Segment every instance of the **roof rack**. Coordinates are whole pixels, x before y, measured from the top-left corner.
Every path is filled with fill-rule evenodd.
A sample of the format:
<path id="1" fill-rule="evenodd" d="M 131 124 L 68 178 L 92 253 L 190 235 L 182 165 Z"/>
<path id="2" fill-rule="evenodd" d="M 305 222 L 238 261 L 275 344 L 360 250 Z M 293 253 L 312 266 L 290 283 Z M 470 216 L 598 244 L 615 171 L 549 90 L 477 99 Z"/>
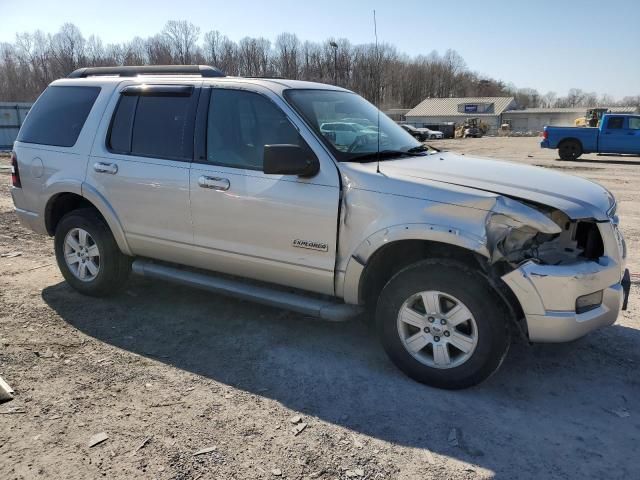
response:
<path id="1" fill-rule="evenodd" d="M 138 75 L 199 75 L 202 77 L 225 77 L 224 73 L 218 69 L 207 65 L 150 65 L 146 66 L 125 66 L 103 67 L 93 67 L 79 68 L 68 75 L 67 78 L 85 78 L 90 76 L 109 75 L 117 75 L 121 77 L 134 77 Z"/>

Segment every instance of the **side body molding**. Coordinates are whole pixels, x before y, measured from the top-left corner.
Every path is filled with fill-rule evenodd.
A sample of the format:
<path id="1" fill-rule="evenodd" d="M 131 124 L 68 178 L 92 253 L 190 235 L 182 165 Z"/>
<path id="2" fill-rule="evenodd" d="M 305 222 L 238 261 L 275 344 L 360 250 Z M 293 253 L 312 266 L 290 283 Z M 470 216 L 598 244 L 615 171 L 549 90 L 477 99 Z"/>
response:
<path id="1" fill-rule="evenodd" d="M 92 203 L 100 212 L 107 222 L 115 239 L 118 246 L 122 252 L 127 255 L 132 256 L 133 254 L 129 246 L 121 223 L 115 211 L 103 196 L 93 187 L 84 181 L 82 184 L 82 196 Z"/>
<path id="2" fill-rule="evenodd" d="M 381 248 L 396 241 L 409 240 L 421 240 L 439 242 L 460 247 L 483 256 L 489 259 L 489 252 L 486 246 L 486 238 L 477 234 L 447 226 L 422 223 L 412 223 L 393 226 L 379 230 L 361 242 L 349 259 L 344 273 L 343 290 L 343 298 L 346 303 L 359 304 L 360 283 L 364 269 L 373 254 Z"/>

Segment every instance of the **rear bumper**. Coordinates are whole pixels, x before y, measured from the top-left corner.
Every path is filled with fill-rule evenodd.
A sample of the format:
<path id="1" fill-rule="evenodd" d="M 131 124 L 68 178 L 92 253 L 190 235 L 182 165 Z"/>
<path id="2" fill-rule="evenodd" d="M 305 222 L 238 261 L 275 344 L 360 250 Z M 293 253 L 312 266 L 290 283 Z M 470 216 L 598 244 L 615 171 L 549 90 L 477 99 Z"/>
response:
<path id="1" fill-rule="evenodd" d="M 621 265 L 608 257 L 602 257 L 599 262 L 586 261 L 564 266 L 544 265 L 528 262 L 502 278 L 519 300 L 525 316 L 529 338 L 533 342 L 564 342 L 576 339 L 597 328 L 610 325 L 614 323 L 628 295 L 628 285 L 621 274 Z M 602 290 L 602 303 L 589 311 L 576 313 L 576 298 Z"/>
<path id="2" fill-rule="evenodd" d="M 28 228 L 36 233 L 44 235 L 48 235 L 46 228 L 42 219 L 38 214 L 26 210 L 20 209 L 16 207 L 15 211 L 22 225 Z"/>
<path id="3" fill-rule="evenodd" d="M 26 203 L 23 189 L 12 187 L 10 190 L 15 210 L 16 213 L 22 225 L 39 234 L 48 235 L 43 216 L 35 212 L 22 208 L 18 207 L 18 205 L 24 206 Z"/>
<path id="4" fill-rule="evenodd" d="M 540 143 L 540 147 L 543 148 L 551 148 L 549 143 L 548 139 L 543 139 Z"/>

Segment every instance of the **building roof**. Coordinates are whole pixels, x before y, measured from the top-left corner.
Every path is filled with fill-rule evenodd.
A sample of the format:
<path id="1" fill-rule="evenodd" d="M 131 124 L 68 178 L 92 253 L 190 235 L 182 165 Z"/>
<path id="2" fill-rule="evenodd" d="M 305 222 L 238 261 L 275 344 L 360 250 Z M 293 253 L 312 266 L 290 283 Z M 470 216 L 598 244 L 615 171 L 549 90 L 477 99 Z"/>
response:
<path id="1" fill-rule="evenodd" d="M 389 108 L 391 109 L 387 109 L 383 110 L 385 114 L 389 115 L 390 114 L 397 114 L 404 115 L 410 111 L 412 109 L 398 108 Z"/>
<path id="2" fill-rule="evenodd" d="M 427 98 L 407 113 L 405 117 L 438 117 L 442 116 L 453 117 L 472 117 L 493 116 L 502 114 L 514 101 L 514 97 L 467 97 L 463 98 Z M 466 111 L 459 106 L 469 105 L 489 105 L 493 105 L 488 111 L 482 112 Z"/>
<path id="3" fill-rule="evenodd" d="M 17 108 L 15 107 L 24 108 L 29 108 L 31 107 L 33 103 L 31 102 L 0 102 L 0 108 Z"/>
<path id="4" fill-rule="evenodd" d="M 550 114 L 563 113 L 575 113 L 584 115 L 589 108 L 590 107 L 569 107 L 565 108 L 531 108 L 520 110 L 511 110 L 505 113 L 512 114 L 531 114 L 546 113 Z M 636 112 L 636 108 L 631 106 L 629 107 L 597 107 L 600 108 L 606 108 L 613 113 L 632 113 Z"/>

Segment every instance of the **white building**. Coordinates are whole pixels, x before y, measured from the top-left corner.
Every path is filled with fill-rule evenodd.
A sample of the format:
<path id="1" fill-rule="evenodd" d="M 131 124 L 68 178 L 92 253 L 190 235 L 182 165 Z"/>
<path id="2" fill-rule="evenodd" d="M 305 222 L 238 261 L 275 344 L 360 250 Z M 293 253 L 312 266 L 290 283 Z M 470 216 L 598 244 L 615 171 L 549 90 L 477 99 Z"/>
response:
<path id="1" fill-rule="evenodd" d="M 575 126 L 575 120 L 586 115 L 588 107 L 556 108 L 534 108 L 518 110 L 513 97 L 469 97 L 465 98 L 427 98 L 404 115 L 406 123 L 419 127 L 425 127 L 442 130 L 446 124 L 460 124 L 469 118 L 477 118 L 489 127 L 488 134 L 496 134 L 500 126 L 504 123 L 510 123 L 512 132 L 529 132 L 534 134 L 542 131 L 545 125 L 564 126 Z M 608 107 L 612 113 L 633 113 L 638 110 L 633 107 Z"/>
<path id="2" fill-rule="evenodd" d="M 511 123 L 511 131 L 516 132 L 530 132 L 534 133 L 541 132 L 546 125 L 559 126 L 575 126 L 575 120 L 579 118 L 584 117 L 588 108 L 582 107 L 573 107 L 571 108 L 533 108 L 521 110 L 512 110 L 508 111 L 503 114 L 503 121 Z M 607 107 L 613 113 L 633 113 L 637 110 L 633 107 Z"/>
<path id="3" fill-rule="evenodd" d="M 469 97 L 467 98 L 427 98 L 415 107 L 405 114 L 406 123 L 419 127 L 436 127 L 443 124 L 452 123 L 458 124 L 462 123 L 468 118 L 477 118 L 489 127 L 488 134 L 495 134 L 502 123 L 502 115 L 507 110 L 516 108 L 514 97 Z"/>

